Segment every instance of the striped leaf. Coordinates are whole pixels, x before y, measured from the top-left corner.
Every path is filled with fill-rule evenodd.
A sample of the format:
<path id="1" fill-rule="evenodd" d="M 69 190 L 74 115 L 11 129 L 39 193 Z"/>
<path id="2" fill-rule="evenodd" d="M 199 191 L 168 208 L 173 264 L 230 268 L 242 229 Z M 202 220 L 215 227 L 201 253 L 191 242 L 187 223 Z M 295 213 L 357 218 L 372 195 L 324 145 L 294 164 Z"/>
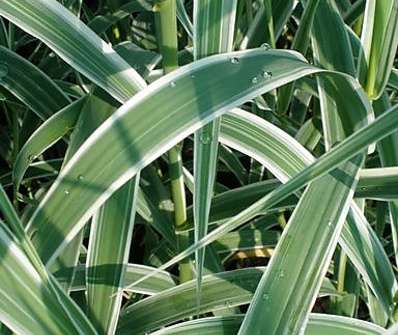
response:
<path id="1" fill-rule="evenodd" d="M 216 178 L 218 151 L 218 141 L 220 125 L 220 119 L 216 119 L 196 132 L 194 136 L 194 179 L 195 185 L 193 203 L 194 209 L 195 241 L 199 240 L 206 235 L 208 228 L 208 220 L 215 179 Z M 228 52 L 232 51 L 235 24 L 235 20 L 237 1 L 233 0 L 207 1 L 194 1 L 194 59 L 197 60 L 213 54 Z M 205 255 L 205 248 L 197 251 L 195 255 L 198 289 L 200 292 L 202 274 Z"/>
<path id="2" fill-rule="evenodd" d="M 81 21 L 55 0 L 38 0 L 33 3 L 28 0 L 1 0 L 0 5 L 0 15 L 6 18 L 42 41 L 51 48 L 65 61 L 90 79 L 96 84 L 106 90 L 116 99 L 123 102 L 132 96 L 132 92 L 136 92 L 145 86 L 144 80 L 113 50 L 111 46 L 101 39 Z"/>

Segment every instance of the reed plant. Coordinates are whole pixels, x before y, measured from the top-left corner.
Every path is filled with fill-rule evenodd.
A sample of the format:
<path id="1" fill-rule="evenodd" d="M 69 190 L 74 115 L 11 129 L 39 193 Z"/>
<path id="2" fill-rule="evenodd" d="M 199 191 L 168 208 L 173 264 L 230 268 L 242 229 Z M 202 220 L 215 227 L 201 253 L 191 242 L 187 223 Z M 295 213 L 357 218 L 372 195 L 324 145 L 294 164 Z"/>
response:
<path id="1" fill-rule="evenodd" d="M 398 334 L 398 286 L 397 281 L 398 247 L 398 0 L 0 0 L 0 334 L 65 335 L 81 334 L 134 335 L 145 334 L 274 335 L 355 335 Z"/>

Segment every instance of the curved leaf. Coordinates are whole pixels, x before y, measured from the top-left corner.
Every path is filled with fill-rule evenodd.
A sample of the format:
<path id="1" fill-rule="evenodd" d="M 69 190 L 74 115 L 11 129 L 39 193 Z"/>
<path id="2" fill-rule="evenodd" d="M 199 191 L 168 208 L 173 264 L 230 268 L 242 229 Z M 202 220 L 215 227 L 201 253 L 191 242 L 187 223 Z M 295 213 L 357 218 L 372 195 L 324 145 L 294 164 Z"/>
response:
<path id="1" fill-rule="evenodd" d="M 311 170 L 326 161 L 326 165 L 337 166 L 331 162 L 327 162 L 329 157 L 333 157 L 337 152 L 340 157 L 339 162 L 344 161 L 374 141 L 378 136 L 387 136 L 389 132 L 378 131 L 378 127 L 381 123 L 383 129 L 389 128 L 390 133 L 395 129 L 395 124 L 397 106 L 386 112 L 384 116 L 348 138 L 329 152 L 304 169 L 304 165 L 310 164 L 311 160 L 307 162 L 305 156 L 297 156 L 298 160 L 294 159 L 282 160 L 281 167 L 292 164 L 304 164 L 295 168 L 303 172 L 293 172 L 294 177 L 284 185 L 269 193 L 245 210 L 211 232 L 203 239 L 172 259 L 159 269 L 165 269 L 191 254 L 198 248 L 216 240 L 221 236 L 246 222 L 257 215 L 267 213 L 269 208 L 287 196 L 282 190 L 299 176 L 299 180 L 308 173 L 311 177 Z M 383 249 L 372 230 L 365 223 L 366 219 L 358 219 L 349 220 L 349 226 L 345 225 L 342 234 L 343 247 L 369 284 L 386 309 L 390 308 L 397 286 L 391 267 Z M 254 141 L 255 145 L 245 147 L 240 143 L 235 147 L 230 140 L 224 143 L 250 155 L 254 151 L 260 159 L 258 148 L 262 141 Z M 249 116 L 248 128 L 243 127 L 242 132 L 253 134 L 253 125 L 259 124 L 263 128 L 267 123 L 257 118 L 253 123 L 253 116 Z M 291 154 L 278 155 L 283 147 L 276 149 L 275 144 L 270 143 L 269 148 L 275 152 L 268 151 L 268 157 L 282 157 L 291 158 Z M 271 165 L 269 159 L 263 159 L 260 161 L 277 174 L 277 165 Z M 282 144 L 289 139 L 285 133 L 276 128 L 276 132 L 281 131 Z M 360 214 L 360 210 L 356 209 L 349 217 Z M 287 177 L 279 171 L 280 178 L 287 181 Z M 381 273 L 384 280 L 377 279 Z M 270 133 L 262 131 L 262 140 L 265 134 Z M 387 114 L 391 118 L 385 119 Z M 295 186 L 293 190 L 299 190 Z M 280 197 L 279 192 L 283 192 Z M 355 226 L 351 223 L 355 221 Z M 358 230 L 363 233 L 358 234 Z M 297 151 L 294 147 L 293 152 Z M 372 134 L 375 129 L 376 133 Z"/>
<path id="2" fill-rule="evenodd" d="M 384 329 L 368 322 L 340 316 L 311 313 L 308 325 L 303 335 L 337 335 L 380 335 L 384 334 Z M 237 332 L 243 319 L 244 315 L 233 315 L 235 316 L 205 318 L 197 320 L 190 321 L 166 328 L 152 334 L 154 335 L 181 335 L 185 334 L 196 335 L 235 335 Z"/>
<path id="3" fill-rule="evenodd" d="M 85 333 L 90 334 L 96 334 L 95 330 L 73 301 L 65 294 L 51 275 L 47 271 L 42 263 L 23 229 L 21 221 L 3 189 L 0 184 L 0 209 L 7 221 L 8 227 L 0 220 L 0 251 L 2 264 L 0 275 L 3 284 L 0 292 L 2 297 L 0 307 L 0 320 L 13 330 L 26 334 L 34 334 L 38 332 L 61 334 L 66 328 L 68 333 L 75 334 Z"/>
<path id="4" fill-rule="evenodd" d="M 40 255 L 47 262 L 54 258 L 60 250 L 77 232 L 98 207 L 102 203 L 118 188 L 134 175 L 139 170 L 172 147 L 185 137 L 213 118 L 219 116 L 230 108 L 288 81 L 320 70 L 309 65 L 296 53 L 284 51 L 267 51 L 259 50 L 214 56 L 184 67 L 158 80 L 133 98 L 102 125 L 82 146 L 67 165 L 33 216 L 29 225 L 31 230 L 36 232 L 33 238 Z M 272 77 L 261 77 L 257 83 L 252 84 L 252 78 L 265 71 L 273 73 Z M 232 85 L 224 86 L 224 80 L 231 77 L 240 79 Z M 224 74 L 224 76 L 213 76 L 214 71 Z M 169 99 L 171 93 L 179 99 Z M 162 105 L 162 110 L 156 107 Z"/>
<path id="5" fill-rule="evenodd" d="M 388 81 L 394 61 L 398 44 L 398 0 L 392 0 L 390 1 L 367 1 L 365 12 L 363 32 L 361 37 L 364 50 L 364 54 L 360 56 L 365 58 L 367 68 L 362 70 L 365 76 L 364 83 L 368 95 L 373 99 L 377 99 L 381 96 Z"/>
<path id="6" fill-rule="evenodd" d="M 0 239 L 1 267 L 0 276 L 2 284 L 0 291 L 0 321 L 4 323 L 15 332 L 19 334 L 65 334 L 66 331 L 69 334 L 96 334 L 91 327 L 81 328 L 74 323 L 79 321 L 73 319 L 72 310 L 69 310 L 70 315 L 66 314 L 60 307 L 59 301 L 55 298 L 54 293 L 42 280 L 33 266 L 9 232 L 5 230 L 2 223 L 0 223 Z"/>
<path id="7" fill-rule="evenodd" d="M 198 313 L 196 301 L 196 285 L 195 281 L 190 281 L 133 304 L 126 308 L 119 321 L 117 334 L 129 334 L 133 326 L 135 334 L 141 334 L 182 319 L 194 315 Z M 199 313 L 204 313 L 218 310 L 249 303 L 257 286 L 258 282 L 263 274 L 264 268 L 247 268 L 243 269 L 203 276 Z M 320 293 L 321 296 L 325 295 L 336 294 L 333 286 L 326 279 Z M 151 313 L 147 314 L 150 309 Z"/>
<path id="8" fill-rule="evenodd" d="M 109 28 L 116 23 L 132 14 L 137 12 L 152 11 L 152 3 L 147 0 L 133 0 L 123 5 L 115 12 L 110 14 L 104 15 L 99 15 L 95 16 L 93 20 L 88 23 L 88 27 L 92 29 L 95 33 L 99 35 L 105 32 Z"/>
<path id="9" fill-rule="evenodd" d="M 81 21 L 68 10 L 55 0 L 38 0 L 34 2 L 27 0 L 0 0 L 0 14 L 32 35 L 40 39 L 60 56 L 66 62 L 86 76 L 96 84 L 104 89 L 120 102 L 124 102 L 139 90 L 146 86 L 144 80 L 113 50 L 111 46 L 102 40 Z"/>
<path id="10" fill-rule="evenodd" d="M 208 223 L 211 201 L 213 193 L 214 183 L 217 171 L 218 145 L 218 141 L 220 126 L 220 119 L 217 119 L 207 124 L 196 132 L 194 136 L 194 175 L 195 183 L 193 198 L 195 237 L 196 242 L 206 235 L 208 228 Z M 207 0 L 203 1 L 194 1 L 194 59 L 199 59 L 214 54 L 232 51 L 237 1 L 235 0 L 226 0 L 212 1 Z M 198 250 L 195 255 L 198 289 L 200 291 L 203 268 L 205 257 L 205 248 Z"/>
<path id="11" fill-rule="evenodd" d="M 146 281 L 141 282 L 138 286 L 130 287 L 125 290 L 148 295 L 154 295 L 175 286 L 175 280 L 172 275 L 165 271 L 157 273 L 157 275 Z M 86 290 L 86 271 L 91 268 L 87 269 L 85 265 L 80 265 L 75 268 L 63 268 L 54 273 L 55 278 L 62 284 L 70 278 L 72 272 L 75 272 L 71 289 L 73 291 Z M 127 264 L 126 271 L 124 278 L 123 286 L 129 286 L 131 283 L 153 271 L 154 268 L 147 266 L 136 264 Z M 100 271 L 107 271 L 111 272 L 119 265 L 109 264 L 104 264 L 106 265 L 96 266 L 103 269 Z M 112 285 L 103 277 L 97 282 L 105 285 Z"/>
<path id="12" fill-rule="evenodd" d="M 38 128 L 36 130 L 27 141 L 19 152 L 15 161 L 13 168 L 13 177 L 15 188 L 18 189 L 20 184 L 27 169 L 34 159 L 66 134 L 75 124 L 84 102 L 86 98 L 82 98 L 62 109 L 47 120 Z"/>
<path id="13" fill-rule="evenodd" d="M 45 120 L 56 112 L 70 103 L 69 99 L 57 85 L 44 73 L 38 68 L 17 54 L 4 47 L 0 46 L 0 84 L 6 88 L 31 109 L 43 120 Z"/>

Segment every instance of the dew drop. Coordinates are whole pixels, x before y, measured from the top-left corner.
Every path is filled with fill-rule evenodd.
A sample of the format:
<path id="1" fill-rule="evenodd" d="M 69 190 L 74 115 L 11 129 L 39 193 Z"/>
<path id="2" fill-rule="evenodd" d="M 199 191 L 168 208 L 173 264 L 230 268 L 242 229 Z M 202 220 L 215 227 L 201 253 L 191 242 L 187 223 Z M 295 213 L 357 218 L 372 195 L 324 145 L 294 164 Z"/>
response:
<path id="1" fill-rule="evenodd" d="M 258 78 L 256 77 L 255 77 L 252 79 L 252 83 L 255 84 L 259 83 L 258 82 Z"/>
<path id="2" fill-rule="evenodd" d="M 211 138 L 208 133 L 204 132 L 200 134 L 200 142 L 203 144 L 209 144 L 211 140 Z"/>
<path id="3" fill-rule="evenodd" d="M 65 192 L 64 190 L 65 195 L 69 195 L 70 193 L 70 191 L 66 189 Z"/>
<path id="4" fill-rule="evenodd" d="M 263 71 L 262 73 L 262 77 L 265 79 L 269 79 L 273 76 L 272 72 L 268 71 Z"/>
<path id="5" fill-rule="evenodd" d="M 240 60 L 238 59 L 240 58 L 235 57 L 231 58 L 231 63 L 234 64 L 239 64 Z"/>
<path id="6" fill-rule="evenodd" d="M 172 88 L 176 87 L 176 84 L 173 80 L 170 84 L 170 85 Z"/>
<path id="7" fill-rule="evenodd" d="M 0 63 L 0 79 L 6 76 L 7 76 L 9 69 L 7 65 L 3 63 Z"/>
<path id="8" fill-rule="evenodd" d="M 269 295 L 266 293 L 262 295 L 262 299 L 266 301 L 270 300 L 269 299 Z"/>
<path id="9" fill-rule="evenodd" d="M 271 47 L 268 43 L 263 43 L 261 46 L 262 49 L 266 51 L 272 48 Z"/>
<path id="10" fill-rule="evenodd" d="M 332 221 L 328 221 L 328 223 L 327 223 L 329 227 L 332 226 Z"/>
<path id="11" fill-rule="evenodd" d="M 80 181 L 82 181 L 84 178 L 84 176 L 82 175 L 80 175 L 76 178 Z"/>
<path id="12" fill-rule="evenodd" d="M 192 79 L 196 78 L 195 77 L 194 73 L 193 75 L 192 73 L 190 77 L 192 78 L 190 79 Z"/>
<path id="13" fill-rule="evenodd" d="M 284 278 L 285 276 L 285 275 L 283 270 L 282 269 L 279 273 L 279 278 Z"/>

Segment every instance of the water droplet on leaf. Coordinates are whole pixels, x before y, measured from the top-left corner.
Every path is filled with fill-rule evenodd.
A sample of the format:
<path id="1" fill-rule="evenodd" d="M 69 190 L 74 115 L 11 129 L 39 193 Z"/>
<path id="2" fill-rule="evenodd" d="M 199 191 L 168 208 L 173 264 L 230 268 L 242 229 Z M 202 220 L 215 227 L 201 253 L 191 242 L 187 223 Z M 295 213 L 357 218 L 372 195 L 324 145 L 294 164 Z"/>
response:
<path id="1" fill-rule="evenodd" d="M 265 79 L 269 79 L 273 76 L 272 72 L 268 71 L 263 71 L 262 73 L 262 77 Z"/>
<path id="2" fill-rule="evenodd" d="M 79 175 L 77 179 L 80 181 L 81 181 L 85 178 L 84 177 L 83 175 Z"/>
<path id="3" fill-rule="evenodd" d="M 208 133 L 204 132 L 205 133 L 201 133 L 200 136 L 200 142 L 203 144 L 209 144 L 211 140 L 211 138 Z"/>
<path id="4" fill-rule="evenodd" d="M 66 189 L 65 192 L 64 190 L 65 195 L 69 195 L 70 193 L 70 191 Z"/>
<path id="5" fill-rule="evenodd" d="M 231 63 L 234 64 L 239 64 L 240 60 L 238 59 L 240 58 L 235 57 L 231 58 Z"/>
<path id="6" fill-rule="evenodd" d="M 173 80 L 170 84 L 170 85 L 172 88 L 176 87 L 176 84 Z"/>
<path id="7" fill-rule="evenodd" d="M 267 43 L 263 43 L 261 46 L 261 48 L 267 51 L 267 50 L 271 49 L 271 46 Z"/>
<path id="8" fill-rule="evenodd" d="M 258 82 L 258 78 L 256 77 L 255 77 L 252 79 L 252 83 L 255 84 L 259 83 Z"/>

